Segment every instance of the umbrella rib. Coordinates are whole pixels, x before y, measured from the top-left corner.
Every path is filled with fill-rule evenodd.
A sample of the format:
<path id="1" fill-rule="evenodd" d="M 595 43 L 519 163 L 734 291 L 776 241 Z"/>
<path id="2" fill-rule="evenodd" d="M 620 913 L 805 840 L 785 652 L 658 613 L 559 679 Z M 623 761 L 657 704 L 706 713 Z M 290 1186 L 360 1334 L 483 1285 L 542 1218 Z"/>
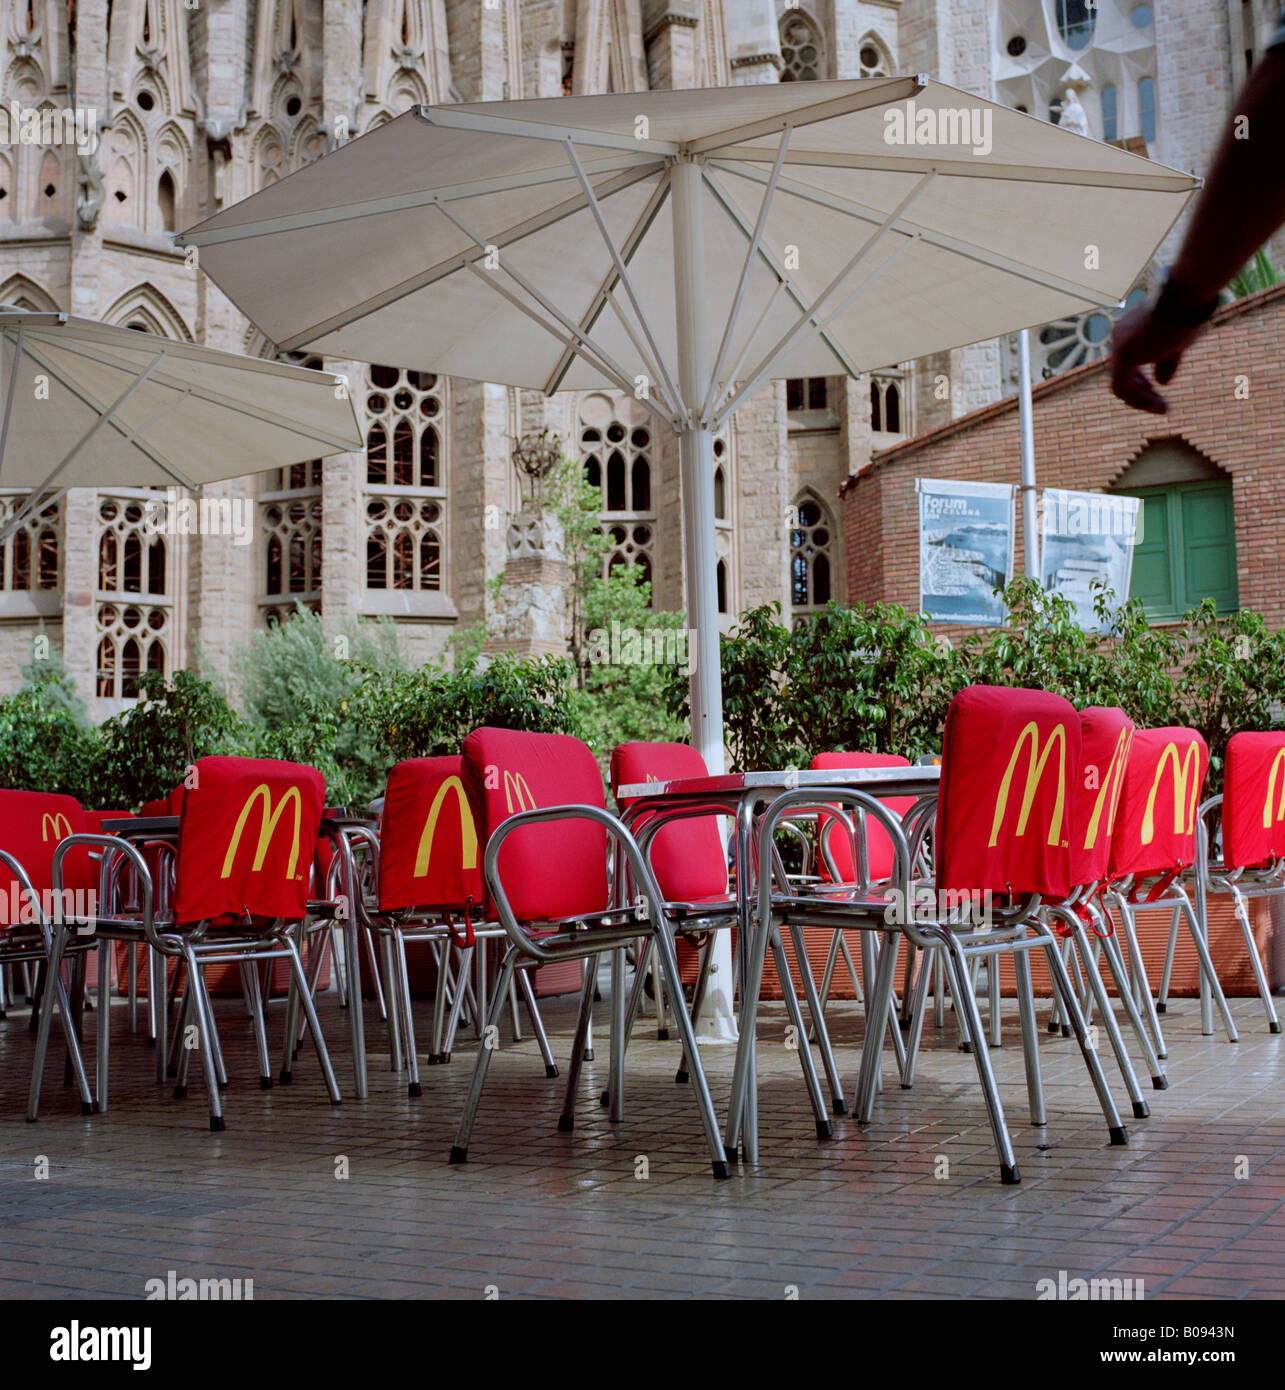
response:
<path id="1" fill-rule="evenodd" d="M 706 184 L 710 187 L 723 210 L 747 239 L 751 235 L 748 223 L 725 190 L 711 175 L 707 164 L 703 174 Z M 788 275 L 768 248 L 760 246 L 759 256 L 783 286 L 799 310 L 807 307 L 804 297 L 792 286 Z M 833 354 L 846 375 L 857 376 L 859 372 L 841 346 L 830 334 L 822 333 L 822 339 Z"/>
<path id="2" fill-rule="evenodd" d="M 814 331 L 819 331 L 821 325 L 816 322 L 823 306 L 865 259 L 882 241 L 889 232 L 903 230 L 899 225 L 904 214 L 933 181 L 935 175 L 930 171 L 923 175 L 895 208 L 889 212 L 875 231 L 849 260 L 821 293 L 769 351 L 751 376 L 723 407 L 715 428 L 732 413 L 741 400 L 759 385 L 805 326 L 812 322 Z"/>
<path id="3" fill-rule="evenodd" d="M 567 330 L 584 347 L 589 348 L 599 359 L 600 365 L 605 364 L 612 369 L 613 379 L 625 384 L 625 389 L 630 390 L 627 371 L 601 346 L 580 330 L 575 322 L 507 262 L 502 256 L 499 260 L 500 268 L 528 295 Z M 485 252 L 487 244 L 461 218 L 448 207 L 442 205 L 439 210 Z M 479 267 L 475 259 L 469 266 L 496 289 L 499 283 L 490 280 Z M 662 398 L 664 405 L 677 414 L 676 398 Z"/>
<path id="4" fill-rule="evenodd" d="M 2 471 L 7 442 L 18 372 L 22 356 L 25 332 L 25 324 L 20 320 L 17 328 L 16 341 L 11 365 L 2 425 L 0 425 L 0 471 Z M 8 335 L 0 334 L 0 357 Z"/>
<path id="5" fill-rule="evenodd" d="M 919 75 L 888 79 L 873 91 L 864 86 L 843 96 L 812 104 L 688 142 L 685 152 L 695 155 L 721 150 L 735 142 L 753 139 L 778 132 L 786 123 L 800 127 L 907 99 L 924 89 L 927 79 Z"/>
<path id="6" fill-rule="evenodd" d="M 623 284 L 632 307 L 661 374 L 670 399 L 689 410 L 691 404 L 682 401 L 681 394 L 676 387 L 654 338 L 648 319 L 642 308 L 625 265 L 605 220 L 599 203 L 572 142 L 568 139 L 565 143 L 565 150 L 586 198 L 602 239 L 614 263 L 619 279 Z M 620 309 L 612 301 L 618 315 L 623 320 Z"/>
<path id="7" fill-rule="evenodd" d="M 0 529 L 0 545 L 4 544 L 8 539 L 27 519 L 37 509 L 42 510 L 60 500 L 68 492 L 68 487 L 61 487 L 46 497 L 43 487 L 41 492 L 29 494 L 26 501 Z"/>
<path id="8" fill-rule="evenodd" d="M 155 376 L 156 384 L 187 393 L 195 392 L 198 399 L 274 426 L 307 436 L 320 443 L 333 446 L 338 452 L 350 452 L 356 447 L 354 441 L 344 439 L 306 423 L 241 401 L 212 390 L 195 388 L 189 383 L 165 373 Z M 119 359 L 105 348 L 89 349 L 82 342 L 67 350 L 103 365 L 129 371 L 134 369 L 127 359 Z"/>
<path id="9" fill-rule="evenodd" d="M 539 315 L 514 293 L 473 262 L 469 266 L 481 280 L 544 330 L 606 376 L 622 390 L 631 395 L 635 394 L 634 388 L 622 374 L 598 356 L 600 350 L 576 328 L 573 335 L 564 333 Z M 636 397 L 660 419 L 669 426 L 677 428 L 675 419 L 656 406 L 649 396 Z"/>
<path id="10" fill-rule="evenodd" d="M 974 161 L 948 161 L 939 158 L 873 154 L 848 154 L 838 151 L 794 150 L 786 161 L 793 166 L 884 172 L 919 173 L 932 166 L 943 177 L 960 177 L 1096 188 L 1114 188 L 1142 192 L 1188 192 L 1200 182 L 1193 176 L 1178 172 L 1159 174 L 1143 172 L 1133 175 L 1115 171 L 1049 168 L 1038 166 L 992 163 L 980 157 Z M 741 161 L 766 164 L 772 159 L 772 151 L 766 147 L 729 147 L 718 151 L 716 161 Z"/>
<path id="11" fill-rule="evenodd" d="M 552 168 L 431 189 L 421 189 L 406 193 L 249 222 L 202 232 L 199 227 L 175 237 L 175 245 L 211 246 L 258 236 L 328 225 L 360 218 L 414 210 L 441 201 L 454 201 L 568 181 L 567 173 L 559 165 Z M 590 167 L 593 175 L 638 168 L 637 159 L 617 157 L 596 162 Z"/>
<path id="12" fill-rule="evenodd" d="M 420 106 L 415 110 L 418 118 L 435 126 L 549 142 L 562 142 L 569 139 L 579 144 L 619 150 L 638 151 L 672 157 L 680 153 L 681 145 L 672 141 L 645 139 L 603 131 L 597 131 L 561 124 L 555 125 L 539 122 L 521 121 L 513 117 L 492 115 L 451 107 Z"/>
<path id="13" fill-rule="evenodd" d="M 901 230 L 916 234 L 924 243 L 1058 291 L 1070 294 L 1104 308 L 1118 308 L 1120 300 L 1116 298 L 961 239 L 912 223 L 906 223 Z M 880 211 L 841 196 L 824 192 L 786 178 L 779 180 L 778 186 L 784 191 L 804 200 L 876 225 L 884 216 Z M 767 176 L 759 171 L 718 165 L 755 182 L 763 182 Z"/>
<path id="14" fill-rule="evenodd" d="M 284 351 L 295 350 L 331 333 L 342 329 L 466 267 L 486 252 L 473 250 L 459 253 L 359 303 L 278 342 L 277 346 Z M 500 249 L 574 215 L 585 208 L 585 199 L 580 193 L 498 234 L 491 243 Z M 603 192 L 609 196 L 654 175 L 664 167 L 657 162 L 633 167 L 605 181 Z"/>
<path id="15" fill-rule="evenodd" d="M 741 309 L 751 270 L 755 262 L 780 172 L 788 151 L 793 128 L 787 123 L 782 133 L 769 181 L 764 191 L 752 237 L 749 242 L 729 315 L 726 322 L 701 409 L 701 420 L 708 418 L 719 378 Z"/>
<path id="16" fill-rule="evenodd" d="M 631 263 L 634 255 L 669 195 L 669 183 L 667 178 L 659 183 L 623 245 L 622 252 L 627 265 Z M 606 297 L 614 287 L 617 278 L 614 265 L 603 280 L 580 324 L 581 330 L 587 332 L 592 329 L 606 304 Z M 552 395 L 558 388 L 575 356 L 574 350 L 569 350 L 560 358 L 544 389 L 544 395 Z"/>
<path id="17" fill-rule="evenodd" d="M 109 424 L 122 434 L 127 433 L 115 418 L 119 411 L 165 360 L 166 355 L 162 350 L 106 409 L 89 394 L 75 387 L 51 366 L 48 367 L 64 385 L 99 413 L 98 417 L 33 494 L 37 495 L 47 489 L 68 467 L 77 454 L 104 428 Z M 28 355 L 39 364 L 47 366 L 38 354 L 28 348 Z"/>

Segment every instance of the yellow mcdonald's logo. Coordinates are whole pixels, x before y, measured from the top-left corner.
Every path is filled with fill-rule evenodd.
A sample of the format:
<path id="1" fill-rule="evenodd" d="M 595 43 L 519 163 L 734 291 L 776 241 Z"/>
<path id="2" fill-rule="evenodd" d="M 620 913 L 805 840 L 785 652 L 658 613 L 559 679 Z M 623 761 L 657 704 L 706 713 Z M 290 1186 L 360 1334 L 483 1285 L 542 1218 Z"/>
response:
<path id="1" fill-rule="evenodd" d="M 1018 760 L 1029 741 L 1027 777 L 1016 827 L 1016 834 L 1021 837 L 1025 832 L 1034 798 L 1056 741 L 1059 747 L 1058 780 L 1057 794 L 1048 834 L 1048 844 L 1055 845 L 1059 841 L 1065 809 L 1066 789 L 1066 728 L 1061 723 L 1054 727 L 1041 750 L 1037 724 L 1033 720 L 1024 727 L 1015 744 L 1000 786 L 988 847 L 995 847 L 1007 807 L 1010 790 Z"/>
<path id="2" fill-rule="evenodd" d="M 1087 828 L 1084 849 L 1092 849 L 1095 845 L 1104 809 L 1108 808 L 1106 831 L 1108 837 L 1112 834 L 1123 781 L 1123 774 L 1132 738 L 1132 730 L 1127 728 L 1121 730 L 1099 790 L 1098 796 Z"/>
<path id="3" fill-rule="evenodd" d="M 274 808 L 267 783 L 261 783 L 252 792 L 241 809 L 224 860 L 220 877 L 228 879 L 247 822 L 255 805 L 261 805 L 261 828 L 251 871 L 261 870 L 271 839 L 287 806 L 292 804 L 294 812 L 294 823 L 291 850 L 287 871 L 289 877 L 294 878 L 298 860 L 302 810 L 300 791 L 298 787 L 288 788 Z"/>
<path id="4" fill-rule="evenodd" d="M 1140 842 L 1145 845 L 1152 842 L 1155 833 L 1154 816 L 1155 803 L 1166 767 L 1172 765 L 1174 792 L 1173 830 L 1175 834 L 1189 834 L 1193 832 L 1199 791 L 1199 745 L 1193 741 L 1189 744 L 1180 764 L 1177 744 L 1170 741 L 1162 752 L 1146 805 L 1140 831 Z"/>
<path id="5" fill-rule="evenodd" d="M 1281 748 L 1277 753 L 1269 773 L 1266 796 L 1264 804 L 1262 824 L 1264 829 L 1270 828 L 1273 820 L 1272 811 L 1272 804 L 1275 793 L 1278 773 L 1285 773 L 1285 748 Z M 1274 818 L 1278 820 L 1285 817 L 1285 776 L 1282 776 L 1280 796 Z"/>
<path id="6" fill-rule="evenodd" d="M 42 841 L 47 842 L 50 838 L 50 832 L 53 831 L 53 838 L 58 841 L 69 836 L 74 832 L 66 815 L 62 813 L 52 814 L 47 812 L 42 815 L 41 827 L 42 831 Z"/>
<path id="7" fill-rule="evenodd" d="M 507 812 L 511 814 L 516 810 L 537 809 L 537 803 L 522 773 L 514 774 L 506 770 L 502 773 Z"/>
<path id="8" fill-rule="evenodd" d="M 440 812 L 448 792 L 454 791 L 460 820 L 462 844 L 461 865 L 464 869 L 476 868 L 478 851 L 476 829 L 461 780 L 453 775 L 443 781 L 434 795 L 418 846 L 414 869 L 414 877 L 421 877 L 427 873 L 435 831 Z"/>

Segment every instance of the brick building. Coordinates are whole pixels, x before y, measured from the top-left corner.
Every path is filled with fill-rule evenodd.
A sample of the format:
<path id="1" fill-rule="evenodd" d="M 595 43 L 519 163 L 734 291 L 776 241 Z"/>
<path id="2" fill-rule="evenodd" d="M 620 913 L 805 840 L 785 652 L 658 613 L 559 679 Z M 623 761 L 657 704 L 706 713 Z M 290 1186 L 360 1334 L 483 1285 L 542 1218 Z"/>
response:
<path id="1" fill-rule="evenodd" d="M 204 0 L 5 0 L 0 38 L 0 103 L 92 112 L 102 141 L 92 153 L 54 144 L 0 144 L 0 303 L 75 314 L 255 355 L 275 352 L 173 245 L 173 235 L 415 104 L 920 72 L 1188 169 L 1202 167 L 1247 61 L 1274 21 L 1274 0 L 836 0 Z M 139 530 L 145 494 L 76 488 L 19 532 L 0 562 L 0 692 L 16 689 L 36 636 L 46 634 L 97 717 L 130 701 L 140 668 L 169 671 L 195 660 L 235 685 L 239 645 L 300 601 L 336 628 L 382 614 L 393 617 L 412 661 L 440 652 L 459 628 L 503 618 L 489 582 L 504 565 L 506 524 L 519 499 L 510 453 L 516 436 L 550 427 L 600 480 L 617 560 L 645 565 L 660 609 L 681 607 L 683 555 L 677 527 L 678 473 L 674 441 L 655 438 L 630 401 L 606 392 L 540 394 L 432 376 L 418 363 L 325 362 L 350 380 L 368 449 L 211 490 L 255 501 L 254 545 L 225 536 L 173 536 L 148 550 Z M 747 400 L 716 447 L 721 592 L 726 617 L 773 599 L 796 621 L 829 599 L 850 596 L 837 489 L 877 449 L 985 406 L 1016 386 L 1011 343 L 990 341 L 869 374 L 772 383 Z M 1096 310 L 1041 329 L 1034 347 L 1037 371 L 1064 372 L 1102 352 L 1109 320 Z M 24 499 L 0 492 L 0 520 Z"/>
<path id="2" fill-rule="evenodd" d="M 1167 393 L 1170 413 L 1158 417 L 1129 409 L 1110 396 L 1107 361 L 1092 362 L 1042 382 L 1032 392 L 1037 485 L 1083 491 L 1119 492 L 1143 498 L 1145 534 L 1135 554 L 1133 590 L 1158 622 L 1175 616 L 1193 602 L 1211 595 L 1222 609 L 1249 608 L 1262 614 L 1273 628 L 1285 626 L 1285 284 L 1225 306 L 1189 351 Z M 914 609 L 920 600 L 916 477 L 1018 483 L 1020 475 L 1017 397 L 1008 397 L 874 455 L 840 490 L 848 556 L 847 589 L 852 601 L 886 599 Z M 1021 572 L 1021 519 L 1018 515 L 1016 570 Z"/>

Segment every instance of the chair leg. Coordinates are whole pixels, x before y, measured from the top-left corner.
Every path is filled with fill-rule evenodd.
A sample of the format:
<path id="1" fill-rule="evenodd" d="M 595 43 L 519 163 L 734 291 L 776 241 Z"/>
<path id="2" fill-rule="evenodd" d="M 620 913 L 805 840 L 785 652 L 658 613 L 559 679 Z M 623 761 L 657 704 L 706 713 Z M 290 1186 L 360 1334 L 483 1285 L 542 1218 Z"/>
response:
<path id="1" fill-rule="evenodd" d="M 756 1025 L 763 970 L 770 938 L 776 925 L 770 920 L 766 923 L 756 923 L 749 946 L 742 942 L 744 976 L 738 1039 L 724 1142 L 727 1160 L 736 1162 L 741 1138 L 742 1122 L 750 1118 L 749 1093 L 754 1081 L 753 1056 L 756 1046 Z M 747 1157 L 751 1141 L 747 1140 Z"/>
<path id="2" fill-rule="evenodd" d="M 798 1055 L 814 1113 L 818 1140 L 832 1137 L 832 1127 L 828 1117 L 815 1065 L 807 1039 L 807 1032 L 785 953 L 779 929 L 773 928 L 771 946 L 789 1022 L 793 1029 Z"/>
<path id="3" fill-rule="evenodd" d="M 1041 1065 L 1038 1050 L 1038 1040 L 1032 978 L 1028 952 L 1021 950 L 1013 953 L 1020 1030 L 1027 1083 L 1031 1122 L 1035 1126 L 1046 1126 L 1047 1118 L 1043 1091 Z"/>
<path id="4" fill-rule="evenodd" d="M 1209 992 L 1220 1013 L 1229 1042 L 1238 1042 L 1238 1034 L 1228 1004 L 1214 968 L 1203 929 L 1184 890 L 1176 888 L 1181 900 L 1177 909 L 1186 916 L 1190 932 L 1198 954 L 1202 972 L 1208 985 Z M 1202 1011 L 1202 1032 L 1212 1036 L 1212 1018 L 1208 1022 L 1207 1029 Z"/>
<path id="5" fill-rule="evenodd" d="M 1120 1146 L 1128 1143 L 1127 1131 L 1121 1120 L 1105 1078 L 1097 1052 L 1092 1045 L 1068 974 L 1061 957 L 1058 939 L 1046 924 L 1037 923 L 1037 929 L 1045 939 L 1045 952 L 1055 989 L 1062 995 L 1065 1012 L 1069 1018 L 1108 1125 L 1110 1144 Z"/>
<path id="6" fill-rule="evenodd" d="M 621 947 L 611 952 L 611 999 L 609 1049 L 609 1075 L 607 1092 L 603 1102 L 609 1109 L 609 1121 L 619 1123 L 624 1116 L 624 1064 L 629 1033 L 629 1007 L 625 987 L 625 948 Z"/>
<path id="7" fill-rule="evenodd" d="M 194 999 L 187 965 L 183 961 L 184 983 L 174 1042 L 176 1057 L 173 1069 L 175 1080 L 172 1097 L 183 1100 L 187 1094 L 191 1055 L 194 1048 L 200 1045 L 200 1027 L 196 1019 Z M 195 1033 L 189 1033 L 189 1029 L 196 1029 Z"/>
<path id="8" fill-rule="evenodd" d="M 113 943 L 103 938 L 98 945 L 98 1010 L 95 1063 L 96 1067 L 96 1100 L 99 1113 L 106 1113 L 108 1108 L 109 1055 L 111 991 L 109 974 Z M 149 983 L 149 1009 L 154 997 Z"/>
<path id="9" fill-rule="evenodd" d="M 272 1089 L 273 1082 L 260 984 L 255 961 L 242 961 L 241 970 L 245 995 L 254 1031 L 259 1072 L 259 1084 L 261 1089 Z"/>
<path id="10" fill-rule="evenodd" d="M 1161 1029 L 1137 937 L 1133 908 L 1121 897 L 1113 894 L 1113 899 L 1118 907 L 1127 946 L 1131 979 L 1135 1000 L 1147 1022 L 1154 1040 L 1156 1054 L 1159 1059 L 1167 1058 L 1167 1047 Z"/>
<path id="11" fill-rule="evenodd" d="M 693 1029 L 697 1025 L 707 993 L 708 981 L 712 971 L 715 935 L 710 933 L 700 956 L 700 961 L 691 1010 Z M 684 1059 L 680 1061 L 675 1077 L 676 1084 L 686 1084 L 689 1079 Z"/>
<path id="12" fill-rule="evenodd" d="M 991 1047 L 1002 1048 L 1002 1019 L 999 956 L 993 953 L 987 960 L 988 1016 Z"/>
<path id="13" fill-rule="evenodd" d="M 369 970 L 380 1014 L 381 1019 L 386 1020 L 388 1015 L 381 976 L 374 946 L 373 933 L 367 928 L 358 928 L 366 952 Z"/>
<path id="14" fill-rule="evenodd" d="M 656 946 L 652 957 L 658 960 L 662 979 L 668 986 L 675 1003 L 674 1016 L 688 1064 L 688 1069 L 711 1157 L 712 1172 L 716 1179 L 730 1178 L 730 1166 L 726 1158 L 691 1019 L 683 1004 L 681 977 L 672 935 L 666 921 L 656 923 L 653 939 Z M 799 1025 L 799 1034 L 806 1052 L 806 1039 Z"/>
<path id="15" fill-rule="evenodd" d="M 1062 918 L 1074 929 L 1074 939 L 1080 955 L 1091 992 L 1096 1003 L 1125 1084 L 1135 1118 L 1146 1118 L 1150 1109 L 1143 1096 L 1121 1034 L 1083 923 L 1075 914 L 1071 913 Z"/>
<path id="16" fill-rule="evenodd" d="M 428 1060 L 430 1066 L 439 1064 L 445 1051 L 445 1029 L 448 1005 L 453 997 L 450 987 L 450 963 L 454 948 L 449 938 L 429 942 L 430 950 L 434 953 L 436 978 L 432 1027 Z"/>
<path id="17" fill-rule="evenodd" d="M 299 993 L 299 1002 L 304 1011 L 328 1093 L 332 1104 L 341 1104 L 341 1095 L 328 1053 L 311 996 L 307 989 L 301 962 L 293 940 L 287 933 L 284 937 L 284 943 L 288 949 L 291 968 Z"/>
<path id="18" fill-rule="evenodd" d="M 906 1048 L 905 1059 L 901 1073 L 901 1087 L 909 1090 L 913 1085 L 922 1033 L 929 983 L 938 971 L 938 951 L 926 951 L 921 954 L 920 968 L 915 981 L 911 1003 L 910 1019 L 905 1040 Z"/>
<path id="19" fill-rule="evenodd" d="M 806 998 L 813 1021 L 813 1029 L 831 1093 L 831 1102 L 834 1114 L 846 1114 L 847 1107 L 824 1017 L 824 1009 L 820 1002 L 806 949 L 806 944 L 802 928 L 792 924 L 789 929 Z M 798 1044 L 802 1048 L 808 1048 L 807 1034 L 802 1033 Z"/>
<path id="20" fill-rule="evenodd" d="M 573 1131 L 576 1103 L 576 1093 L 586 1054 L 586 1041 L 589 1031 L 596 979 L 596 957 L 587 957 L 584 963 L 583 979 L 575 1032 L 562 1111 L 557 1126 L 559 1132 L 568 1133 Z"/>
<path id="21" fill-rule="evenodd" d="M 422 1095 L 422 1087 L 419 1074 L 417 1044 L 415 1036 L 408 968 L 404 935 L 400 929 L 394 928 L 391 934 L 393 945 L 392 958 L 406 1062 L 408 1069 L 408 1095 L 413 1098 Z"/>
<path id="22" fill-rule="evenodd" d="M 1168 1089 L 1169 1083 L 1137 1005 L 1130 984 L 1117 937 L 1113 930 L 1106 935 L 1099 937 L 1103 948 L 1103 957 L 1112 975 L 1117 991 L 1117 995 L 1133 1030 L 1149 1070 L 1153 1089 L 1160 1090 Z"/>
<path id="23" fill-rule="evenodd" d="M 136 949 L 131 948 L 128 958 L 128 1030 L 132 1034 L 137 1031 L 138 978 L 138 965 Z"/>
<path id="24" fill-rule="evenodd" d="M 1171 914 L 1171 921 L 1156 1009 L 1158 1014 L 1166 1014 L 1173 968 L 1175 961 L 1179 922 L 1179 911 L 1176 906 Z"/>
<path id="25" fill-rule="evenodd" d="M 505 953 L 496 990 L 490 1001 L 490 1006 L 482 1027 L 482 1037 L 460 1123 L 449 1158 L 450 1164 L 462 1164 L 466 1162 L 469 1141 L 492 1054 L 497 1049 L 499 1019 L 506 1002 L 508 987 L 516 965 L 516 952 L 511 948 Z"/>
<path id="26" fill-rule="evenodd" d="M 438 1061 L 445 1063 L 450 1061 L 458 1025 L 465 1000 L 469 994 L 469 979 L 474 956 L 474 947 L 466 947 L 459 954 L 459 962 L 455 980 L 455 987 L 447 1020 L 443 1048 Z M 449 971 L 449 956 L 447 967 Z"/>
<path id="27" fill-rule="evenodd" d="M 951 980 L 951 989 L 957 1011 L 963 1020 L 972 1043 L 971 1049 L 984 1097 L 1001 1170 L 1001 1181 L 1005 1184 L 1020 1184 L 1020 1173 L 1007 1128 L 976 999 L 972 989 L 968 963 L 963 956 L 958 944 L 950 933 L 943 933 L 943 949 Z"/>
<path id="28" fill-rule="evenodd" d="M 900 936 L 894 934 L 879 953 L 877 968 L 873 976 L 874 986 L 869 990 L 865 1035 L 861 1055 L 859 1075 L 852 1111 L 862 1125 L 870 1123 L 882 1067 L 881 1056 L 893 991 Z M 862 938 L 872 935 L 866 932 Z"/>
<path id="29" fill-rule="evenodd" d="M 226 1122 L 223 1115 L 217 1066 L 215 1062 L 213 1011 L 202 971 L 190 948 L 184 950 L 188 968 L 186 992 L 190 997 L 197 1020 L 200 1037 L 200 1049 L 207 1088 L 211 1131 L 220 1132 L 226 1129 Z"/>
<path id="30" fill-rule="evenodd" d="M 400 992 L 394 957 L 394 949 L 391 937 L 386 931 L 381 938 L 382 973 L 384 978 L 387 1010 L 386 1014 L 390 1059 L 390 1070 L 396 1073 L 402 1071 L 404 1055 L 401 1036 L 401 1009 L 399 1001 Z"/>
<path id="31" fill-rule="evenodd" d="M 547 1077 L 556 1078 L 560 1072 L 552 1053 L 534 993 L 529 971 L 524 970 L 516 972 L 517 983 L 526 1006 L 544 1063 Z"/>
<path id="32" fill-rule="evenodd" d="M 1263 1004 L 1270 1033 L 1281 1033 L 1281 1027 L 1273 1001 L 1270 986 L 1265 973 L 1248 915 L 1246 900 L 1236 886 L 1232 884 L 1232 896 L 1237 919 L 1244 937 L 1260 998 Z"/>
<path id="33" fill-rule="evenodd" d="M 70 997 L 60 973 L 69 933 L 65 924 L 59 924 L 51 929 L 43 927 L 47 956 L 44 995 L 40 1014 L 35 1055 L 29 1093 L 28 1120 L 34 1122 L 38 1117 L 39 1096 L 48 1049 L 54 1006 L 58 1009 L 77 1085 L 80 1092 L 82 1115 L 93 1114 L 94 1102 L 89 1088 L 70 1004 Z M 52 991 L 48 987 L 51 980 L 54 987 Z"/>

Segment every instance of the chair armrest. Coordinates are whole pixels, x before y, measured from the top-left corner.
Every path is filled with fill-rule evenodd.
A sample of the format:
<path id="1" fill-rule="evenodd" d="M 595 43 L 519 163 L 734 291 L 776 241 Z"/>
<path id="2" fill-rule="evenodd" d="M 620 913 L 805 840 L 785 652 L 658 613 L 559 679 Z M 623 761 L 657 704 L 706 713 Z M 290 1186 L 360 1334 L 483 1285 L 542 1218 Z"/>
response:
<path id="1" fill-rule="evenodd" d="M 61 909 L 63 889 L 63 862 L 69 850 L 78 846 L 88 847 L 93 846 L 102 849 L 101 874 L 105 876 L 109 872 L 111 860 L 117 855 L 123 855 L 131 862 L 139 877 L 139 885 L 142 898 L 140 923 L 145 939 L 155 949 L 166 954 L 171 953 L 156 932 L 153 911 L 153 884 L 150 872 L 142 854 L 135 845 L 119 837 L 88 834 L 76 834 L 63 839 L 56 847 L 52 863 L 52 879 L 55 895 L 55 921 L 61 924 L 62 917 Z"/>
<path id="2" fill-rule="evenodd" d="M 633 909 L 638 920 L 667 921 L 664 902 L 646 857 L 632 834 L 620 819 L 602 808 L 584 804 L 569 804 L 564 806 L 541 808 L 516 813 L 503 821 L 489 837 L 484 856 L 484 874 L 501 924 L 515 947 L 524 954 L 542 962 L 556 960 L 566 953 L 546 950 L 523 930 L 515 917 L 498 869 L 499 853 L 505 839 L 517 829 L 546 822 L 571 819 L 590 820 L 604 827 L 617 850 L 624 856 L 634 882 L 646 902 Z M 624 932 L 616 929 L 614 935 L 643 935 L 646 931 Z M 622 916 L 629 912 L 629 907 L 618 908 Z M 612 928 L 604 928 L 604 935 L 612 932 Z"/>

